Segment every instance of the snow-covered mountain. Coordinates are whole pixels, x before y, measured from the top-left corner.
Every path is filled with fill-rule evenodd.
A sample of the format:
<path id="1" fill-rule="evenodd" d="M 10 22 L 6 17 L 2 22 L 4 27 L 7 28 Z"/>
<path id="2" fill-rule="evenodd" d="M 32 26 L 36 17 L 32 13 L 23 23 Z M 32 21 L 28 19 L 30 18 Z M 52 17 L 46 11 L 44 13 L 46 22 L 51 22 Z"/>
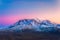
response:
<path id="1" fill-rule="evenodd" d="M 11 30 L 21 30 L 28 29 L 32 30 L 32 29 L 36 31 L 40 30 L 39 29 L 40 23 L 37 21 L 33 19 L 22 19 L 24 20 L 20 20 L 13 25 L 9 27 Z"/>
<path id="2" fill-rule="evenodd" d="M 34 19 L 22 19 L 24 20 L 19 20 L 19 21 L 12 25 L 7 28 L 8 29 L 12 31 L 15 31 L 20 30 L 20 31 L 28 29 L 29 30 L 37 31 L 42 32 L 40 31 L 45 32 L 43 31 L 48 32 L 53 31 L 57 31 L 57 30 L 60 26 L 59 24 L 55 24 L 51 22 L 48 20 L 39 21 Z"/>

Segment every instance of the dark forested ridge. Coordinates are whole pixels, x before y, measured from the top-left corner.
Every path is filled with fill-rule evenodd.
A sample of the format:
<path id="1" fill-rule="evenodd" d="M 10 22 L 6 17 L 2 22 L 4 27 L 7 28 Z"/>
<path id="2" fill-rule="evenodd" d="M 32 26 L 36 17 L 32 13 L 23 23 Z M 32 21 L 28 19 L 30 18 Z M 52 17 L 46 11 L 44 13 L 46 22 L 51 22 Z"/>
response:
<path id="1" fill-rule="evenodd" d="M 60 33 L 58 32 L 34 32 L 32 31 L 33 32 L 28 31 L 30 32 L 25 31 L 21 32 L 17 31 L 19 32 L 6 31 L 2 31 L 4 32 L 0 32 L 0 40 L 60 40 Z"/>

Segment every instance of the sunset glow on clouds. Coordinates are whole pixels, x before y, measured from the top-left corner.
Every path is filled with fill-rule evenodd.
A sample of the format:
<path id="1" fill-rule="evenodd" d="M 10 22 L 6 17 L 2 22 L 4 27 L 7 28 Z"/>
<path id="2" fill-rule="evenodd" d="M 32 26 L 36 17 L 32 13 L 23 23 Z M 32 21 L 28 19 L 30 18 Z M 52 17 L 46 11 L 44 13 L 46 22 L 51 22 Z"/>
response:
<path id="1" fill-rule="evenodd" d="M 60 0 L 0 0 L 0 25 L 5 25 L 12 24 L 21 19 L 32 19 L 30 18 L 36 19 L 37 18 L 41 20 L 46 20 L 44 19 L 51 20 L 53 22 L 60 23 L 60 13 L 59 9 L 60 11 L 59 2 L 58 1 Z"/>

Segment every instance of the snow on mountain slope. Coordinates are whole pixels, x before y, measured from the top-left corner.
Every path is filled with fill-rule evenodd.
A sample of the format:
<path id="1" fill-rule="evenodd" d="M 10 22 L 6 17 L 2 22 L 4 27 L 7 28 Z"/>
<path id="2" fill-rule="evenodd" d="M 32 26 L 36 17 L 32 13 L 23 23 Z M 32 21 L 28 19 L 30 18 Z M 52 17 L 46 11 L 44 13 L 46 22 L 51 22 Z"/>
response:
<path id="1" fill-rule="evenodd" d="M 50 22 L 49 20 L 38 21 L 34 19 L 22 19 L 24 20 L 20 20 L 14 24 L 8 27 L 9 30 L 23 30 L 27 29 L 37 31 L 47 31 L 45 32 L 52 31 L 56 31 L 58 27 L 58 25 Z M 60 27 L 60 26 L 59 25 L 59 27 Z"/>
<path id="2" fill-rule="evenodd" d="M 28 29 L 33 29 L 37 31 L 38 29 L 39 31 L 39 27 L 40 23 L 33 19 L 23 19 L 25 20 L 20 20 L 13 25 L 9 27 L 11 30 L 17 30 Z"/>
<path id="3" fill-rule="evenodd" d="M 25 29 L 30 30 L 37 31 L 42 32 L 40 31 L 44 32 L 48 32 L 60 30 L 60 24 L 56 24 L 51 22 L 48 20 L 43 20 L 43 21 L 32 19 L 22 19 L 24 20 L 19 20 L 19 21 L 5 28 L 0 28 L 0 31 L 7 31 L 5 30 L 14 31 L 18 31 L 27 30 Z"/>

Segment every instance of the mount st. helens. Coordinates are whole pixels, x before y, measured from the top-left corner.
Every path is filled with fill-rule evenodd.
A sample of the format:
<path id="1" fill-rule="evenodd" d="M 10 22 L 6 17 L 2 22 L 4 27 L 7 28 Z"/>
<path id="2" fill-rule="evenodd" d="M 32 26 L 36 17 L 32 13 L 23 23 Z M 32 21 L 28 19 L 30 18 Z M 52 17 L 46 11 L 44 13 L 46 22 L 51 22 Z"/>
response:
<path id="1" fill-rule="evenodd" d="M 0 28 L 0 40 L 60 40 L 60 24 L 53 23 L 48 20 L 44 20 L 42 21 L 34 19 L 22 19 L 24 20 L 19 20 L 19 21 L 5 28 Z"/>
<path id="2" fill-rule="evenodd" d="M 3 29 L 4 30 L 17 31 L 21 31 L 22 32 L 24 30 L 28 30 L 41 32 L 52 32 L 59 31 L 60 27 L 60 24 L 52 23 L 51 21 L 47 20 L 39 21 L 41 20 L 31 19 L 23 19 L 21 20 L 20 20 L 17 22 L 13 24 L 8 27 Z M 2 30 L 2 29 L 1 28 L 1 30 Z"/>

